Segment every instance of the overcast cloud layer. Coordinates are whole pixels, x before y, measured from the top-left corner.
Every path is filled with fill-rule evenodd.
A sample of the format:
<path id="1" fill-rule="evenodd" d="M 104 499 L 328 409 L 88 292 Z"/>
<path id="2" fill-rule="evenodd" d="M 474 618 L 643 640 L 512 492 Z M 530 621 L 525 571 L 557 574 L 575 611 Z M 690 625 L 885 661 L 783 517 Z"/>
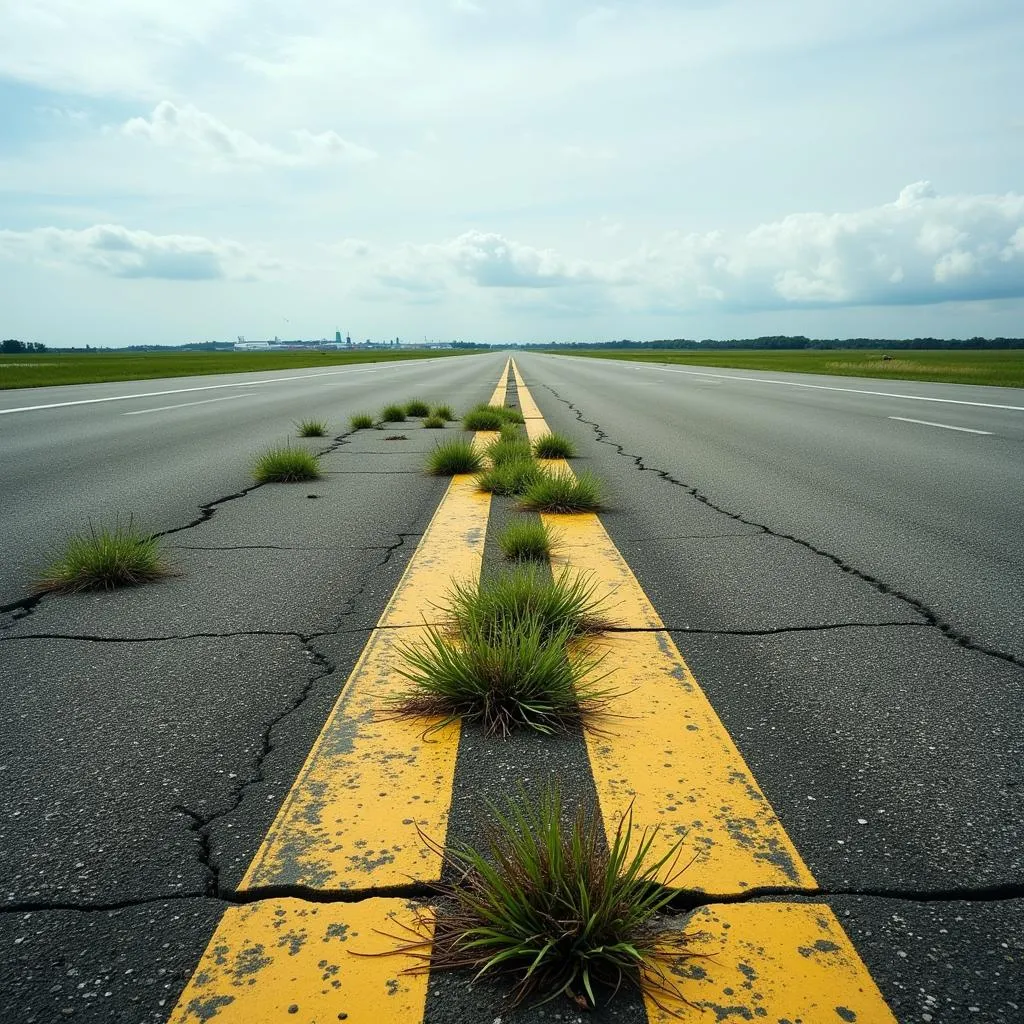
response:
<path id="1" fill-rule="evenodd" d="M 0 10 L 0 334 L 60 345 L 304 336 L 471 338 L 496 342 L 806 334 L 822 336 L 1024 335 L 1024 8 L 1017 2 L 781 0 L 635 0 L 607 3 L 483 0 L 298 2 L 276 8 L 230 0 L 35 0 Z"/>

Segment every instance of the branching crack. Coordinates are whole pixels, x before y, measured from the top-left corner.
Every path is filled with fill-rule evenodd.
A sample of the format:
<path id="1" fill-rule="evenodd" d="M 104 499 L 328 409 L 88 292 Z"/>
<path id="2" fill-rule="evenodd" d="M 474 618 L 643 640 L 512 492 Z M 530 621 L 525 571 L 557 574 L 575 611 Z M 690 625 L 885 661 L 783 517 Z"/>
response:
<path id="1" fill-rule="evenodd" d="M 598 442 L 614 448 L 618 454 L 631 460 L 639 471 L 652 472 L 665 481 L 684 490 L 701 503 L 733 520 L 755 528 L 765 534 L 794 543 L 830 561 L 843 572 L 865 582 L 881 594 L 890 596 L 907 604 L 924 618 L 928 626 L 937 630 L 953 643 L 981 654 L 1008 662 L 1024 669 L 1024 660 L 1008 652 L 987 646 L 967 635 L 945 620 L 924 602 L 893 587 L 873 575 L 857 568 L 838 556 L 794 535 L 776 530 L 760 522 L 731 511 L 719 505 L 697 488 L 675 477 L 667 471 L 646 465 L 642 456 L 626 451 L 624 446 L 612 440 L 599 424 L 586 418 L 575 404 L 564 398 L 550 385 L 544 384 L 545 389 L 574 413 L 578 421 L 592 428 Z"/>
<path id="2" fill-rule="evenodd" d="M 275 748 L 273 734 L 276 727 L 303 705 L 319 682 L 334 672 L 336 666 L 306 638 L 304 651 L 319 670 L 311 675 L 290 702 L 264 725 L 252 770 L 246 778 L 237 780 L 225 804 L 211 812 L 201 813 L 182 804 L 175 805 L 171 808 L 187 819 L 189 829 L 195 834 L 198 847 L 198 857 L 206 878 L 204 895 L 223 899 L 220 883 L 220 867 L 212 848 L 210 832 L 213 824 L 234 812 L 242 802 L 249 789 L 265 781 L 264 768 L 265 761 Z"/>
<path id="3" fill-rule="evenodd" d="M 818 632 L 851 628 L 878 628 L 911 626 L 924 629 L 933 628 L 928 624 L 915 619 L 910 621 L 850 622 L 811 625 L 789 626 L 758 629 L 710 628 L 682 626 L 645 627 L 614 626 L 605 627 L 603 631 L 607 633 L 660 633 L 701 635 L 752 636 L 766 636 L 789 633 Z"/>

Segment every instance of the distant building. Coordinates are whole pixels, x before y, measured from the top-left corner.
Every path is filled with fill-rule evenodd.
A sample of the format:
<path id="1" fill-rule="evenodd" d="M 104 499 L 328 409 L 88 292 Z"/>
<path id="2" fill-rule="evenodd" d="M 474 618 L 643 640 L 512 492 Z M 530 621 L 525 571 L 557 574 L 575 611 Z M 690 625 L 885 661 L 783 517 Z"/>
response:
<path id="1" fill-rule="evenodd" d="M 335 336 L 335 343 L 340 345 L 342 343 L 342 339 L 340 330 L 337 330 Z"/>

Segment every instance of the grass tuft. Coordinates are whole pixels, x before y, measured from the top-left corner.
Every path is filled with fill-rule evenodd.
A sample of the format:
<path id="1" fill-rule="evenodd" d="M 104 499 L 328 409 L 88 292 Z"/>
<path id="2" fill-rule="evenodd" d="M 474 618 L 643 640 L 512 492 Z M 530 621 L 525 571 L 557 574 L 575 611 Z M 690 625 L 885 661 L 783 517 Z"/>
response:
<path id="1" fill-rule="evenodd" d="M 416 399 L 406 403 L 404 410 L 407 416 L 419 418 L 430 416 L 430 406 L 426 402 Z"/>
<path id="2" fill-rule="evenodd" d="M 524 441 L 524 434 L 519 425 L 511 423 L 505 423 L 500 429 L 500 434 L 499 439 L 502 441 Z"/>
<path id="3" fill-rule="evenodd" d="M 603 709 L 611 695 L 583 681 L 597 665 L 597 659 L 569 649 L 570 629 L 552 631 L 539 614 L 491 623 L 470 620 L 457 636 L 431 627 L 421 645 L 398 647 L 405 666 L 396 668 L 413 686 L 386 703 L 389 711 L 400 717 L 440 719 L 428 731 L 435 731 L 458 719 L 479 723 L 487 735 L 507 736 L 521 728 L 551 734 L 566 732 Z"/>
<path id="4" fill-rule="evenodd" d="M 463 427 L 468 430 L 499 430 L 505 423 L 524 423 L 521 411 L 504 406 L 481 404 L 469 411 L 463 419 Z"/>
<path id="5" fill-rule="evenodd" d="M 498 535 L 497 542 L 505 558 L 511 561 L 529 562 L 530 561 L 545 562 L 549 560 L 555 541 L 552 531 L 544 523 L 528 519 L 520 519 L 512 522 Z"/>
<path id="6" fill-rule="evenodd" d="M 253 474 L 258 483 L 277 482 L 288 483 L 319 479 L 321 474 L 317 457 L 305 449 L 294 448 L 286 444 L 269 449 L 257 457 L 253 466 Z"/>
<path id="7" fill-rule="evenodd" d="M 551 787 L 534 802 L 522 794 L 502 811 L 491 808 L 493 819 L 484 850 L 463 843 L 444 848 L 424 836 L 427 846 L 451 864 L 460 883 L 440 888 L 450 911 L 420 919 L 416 941 L 404 945 L 401 951 L 429 962 L 431 970 L 463 970 L 503 976 L 513 982 L 512 1005 L 526 1001 L 547 1002 L 564 995 L 580 1009 L 591 1009 L 611 999 L 625 983 L 642 990 L 670 1015 L 681 1016 L 680 1007 L 689 1005 L 674 979 L 683 975 L 685 962 L 703 956 L 694 950 L 695 937 L 672 926 L 662 913 L 674 896 L 673 884 L 687 865 L 679 866 L 682 838 L 660 857 L 652 853 L 659 828 L 641 831 L 634 826 L 631 806 L 606 842 L 601 816 L 580 807 L 570 824 L 557 788 Z"/>
<path id="8" fill-rule="evenodd" d="M 449 595 L 452 623 L 455 631 L 469 636 L 482 632 L 500 633 L 506 624 L 537 620 L 548 634 L 554 636 L 564 632 L 573 640 L 599 633 L 611 624 L 602 609 L 603 601 L 595 596 L 596 587 L 586 576 L 564 572 L 554 580 L 533 566 L 525 566 L 487 577 L 473 584 L 455 583 Z"/>
<path id="9" fill-rule="evenodd" d="M 555 433 L 548 433 L 538 438 L 533 445 L 533 453 L 537 458 L 554 459 L 561 458 L 565 459 L 577 457 L 577 450 L 575 444 L 569 437 Z"/>
<path id="10" fill-rule="evenodd" d="M 495 467 L 513 462 L 532 461 L 533 457 L 530 444 L 524 438 L 498 438 L 500 439 L 488 445 L 484 453 Z"/>
<path id="11" fill-rule="evenodd" d="M 446 424 L 445 418 L 433 415 L 425 417 L 422 426 L 427 429 L 444 429 Z"/>
<path id="12" fill-rule="evenodd" d="M 350 417 L 349 425 L 351 430 L 368 429 L 375 426 L 375 421 L 373 415 L 368 413 L 357 413 Z"/>
<path id="13" fill-rule="evenodd" d="M 477 477 L 476 482 L 479 490 L 502 496 L 522 495 L 542 475 L 542 470 L 532 458 L 520 459 L 512 461 L 505 461 L 481 472 Z"/>
<path id="14" fill-rule="evenodd" d="M 544 473 L 524 492 L 521 504 L 522 509 L 542 512 L 567 513 L 595 512 L 603 509 L 603 486 L 600 480 L 590 472 L 583 472 L 577 478 L 568 472 L 556 473 Z"/>
<path id="15" fill-rule="evenodd" d="M 325 421 L 313 419 L 304 419 L 295 424 L 297 431 L 299 437 L 322 437 L 327 435 L 327 425 Z"/>
<path id="16" fill-rule="evenodd" d="M 171 571 L 161 553 L 157 539 L 141 534 L 129 523 L 126 528 L 118 525 L 111 529 L 89 527 L 88 533 L 70 536 L 63 554 L 51 564 L 35 585 L 36 591 L 70 593 L 86 590 L 112 589 L 138 585 L 169 575 Z"/>
<path id="17" fill-rule="evenodd" d="M 426 471 L 433 475 L 449 476 L 477 472 L 482 468 L 482 459 L 471 443 L 463 440 L 452 440 L 439 443 L 427 457 Z"/>
<path id="18" fill-rule="evenodd" d="M 406 414 L 405 407 L 397 404 L 388 404 L 382 411 L 380 417 L 381 422 L 403 422 L 407 419 Z"/>
<path id="19" fill-rule="evenodd" d="M 444 404 L 435 406 L 432 410 L 431 415 L 442 419 L 447 422 L 456 421 L 456 417 L 450 405 Z"/>

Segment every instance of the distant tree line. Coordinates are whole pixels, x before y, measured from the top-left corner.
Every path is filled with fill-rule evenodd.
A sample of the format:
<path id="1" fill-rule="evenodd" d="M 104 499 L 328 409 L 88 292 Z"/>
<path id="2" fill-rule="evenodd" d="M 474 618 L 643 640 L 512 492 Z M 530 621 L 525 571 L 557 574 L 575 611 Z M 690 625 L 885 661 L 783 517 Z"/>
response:
<path id="1" fill-rule="evenodd" d="M 35 342 L 25 342 L 15 339 L 5 339 L 0 344 L 0 352 L 7 354 L 11 354 L 31 352 L 43 352 L 47 350 L 46 344 Z"/>
<path id="2" fill-rule="evenodd" d="M 626 339 L 594 343 L 582 343 L 570 342 L 522 345 L 525 349 L 560 349 L 577 348 L 600 349 L 712 350 L 817 350 L 840 349 L 1007 349 L 1024 348 L 1024 338 L 992 338 L 950 339 L 928 338 L 898 339 L 858 338 L 840 339 L 813 339 L 802 336 L 764 336 L 750 339 L 703 339 L 679 339 L 647 341 L 634 341 Z"/>

